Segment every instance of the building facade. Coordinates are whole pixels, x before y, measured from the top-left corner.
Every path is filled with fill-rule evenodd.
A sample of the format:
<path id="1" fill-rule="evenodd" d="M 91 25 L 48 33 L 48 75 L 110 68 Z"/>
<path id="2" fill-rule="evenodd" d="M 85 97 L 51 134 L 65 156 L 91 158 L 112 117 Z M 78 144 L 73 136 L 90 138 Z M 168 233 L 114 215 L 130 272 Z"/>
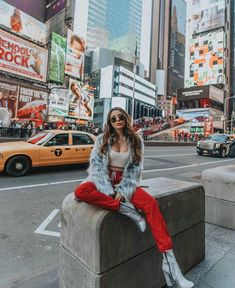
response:
<path id="1" fill-rule="evenodd" d="M 185 42 L 185 36 L 186 4 L 184 0 L 152 0 L 152 24 L 150 48 L 150 81 L 158 86 L 158 95 L 167 98 L 167 96 L 175 96 L 178 88 L 182 88 L 184 84 L 184 80 Z"/>

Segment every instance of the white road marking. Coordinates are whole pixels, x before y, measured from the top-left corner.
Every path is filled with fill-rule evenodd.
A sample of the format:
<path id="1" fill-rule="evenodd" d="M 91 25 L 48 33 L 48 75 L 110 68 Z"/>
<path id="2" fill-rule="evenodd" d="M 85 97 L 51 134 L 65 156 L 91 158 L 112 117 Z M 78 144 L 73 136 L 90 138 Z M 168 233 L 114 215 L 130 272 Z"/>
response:
<path id="1" fill-rule="evenodd" d="M 149 170 L 144 170 L 143 173 L 154 172 L 168 171 L 173 170 L 182 169 L 192 167 L 196 167 L 206 165 L 217 163 L 227 162 L 231 161 L 235 161 L 232 159 L 230 160 L 222 160 L 213 162 L 197 163 L 181 166 L 166 168 L 155 169 Z"/>
<path id="2" fill-rule="evenodd" d="M 172 154 L 165 155 L 151 156 L 147 156 L 147 155 L 143 157 L 146 158 L 155 158 L 170 157 L 185 156 L 192 156 L 192 155 L 196 156 L 198 154 L 196 153 L 191 153 L 189 154 L 174 154 L 170 155 Z"/>
<path id="3" fill-rule="evenodd" d="M 187 165 L 180 166 L 167 168 L 163 168 L 148 170 L 144 170 L 143 173 L 153 172 L 156 171 L 158 172 L 163 171 L 167 171 L 181 169 L 200 166 L 213 164 L 218 163 L 230 162 L 234 161 L 234 159 L 231 159 L 227 160 L 223 160 L 213 161 L 202 163 L 195 163 Z M 85 180 L 85 178 L 82 179 L 77 179 L 61 181 L 55 182 L 41 183 L 33 185 L 18 186 L 12 187 L 0 188 L 0 191 L 13 190 L 18 189 L 22 189 L 38 187 L 44 186 L 57 185 L 76 182 L 81 182 Z"/>
<path id="4" fill-rule="evenodd" d="M 46 228 L 53 219 L 58 213 L 61 210 L 57 209 L 54 209 L 49 215 L 38 227 L 34 232 L 34 233 L 39 234 L 41 234 L 51 236 L 60 237 L 60 233 L 58 232 L 47 230 L 46 229 Z"/>

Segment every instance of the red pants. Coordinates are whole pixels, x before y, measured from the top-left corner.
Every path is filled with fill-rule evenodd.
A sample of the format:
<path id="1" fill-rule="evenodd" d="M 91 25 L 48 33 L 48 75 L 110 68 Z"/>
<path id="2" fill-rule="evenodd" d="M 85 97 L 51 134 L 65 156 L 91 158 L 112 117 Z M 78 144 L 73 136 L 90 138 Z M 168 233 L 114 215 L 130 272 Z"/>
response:
<path id="1" fill-rule="evenodd" d="M 142 211 L 145 215 L 146 220 L 150 228 L 156 244 L 159 250 L 163 252 L 167 250 L 172 249 L 172 241 L 170 236 L 167 230 L 167 227 L 161 212 L 159 206 L 158 202 L 149 194 L 141 188 L 137 187 L 130 201 L 136 208 Z M 115 211 L 118 211 L 120 206 L 120 202 L 102 193 L 97 190 L 95 184 L 91 182 L 87 182 L 79 185 L 75 190 L 75 195 L 78 199 L 94 206 Z M 110 177 L 114 186 L 120 182 L 122 176 L 122 172 L 118 172 L 112 173 L 110 170 Z"/>

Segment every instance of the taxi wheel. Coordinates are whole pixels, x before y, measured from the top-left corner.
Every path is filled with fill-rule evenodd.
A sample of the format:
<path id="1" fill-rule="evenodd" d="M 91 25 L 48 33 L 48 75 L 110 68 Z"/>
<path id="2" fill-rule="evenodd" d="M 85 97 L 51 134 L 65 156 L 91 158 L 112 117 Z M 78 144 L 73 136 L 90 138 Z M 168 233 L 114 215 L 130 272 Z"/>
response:
<path id="1" fill-rule="evenodd" d="M 220 156 L 223 158 L 225 158 L 227 155 L 226 147 L 225 149 L 224 147 L 221 151 Z"/>
<path id="2" fill-rule="evenodd" d="M 26 174 L 27 174 L 31 167 L 31 165 L 30 161 L 27 157 L 23 156 L 17 156 L 13 157 L 7 162 L 6 167 L 6 171 L 9 176 L 13 176 L 15 177 L 22 176 Z"/>
<path id="3" fill-rule="evenodd" d="M 233 158 L 235 157 L 235 144 L 233 144 L 230 149 L 229 154 L 230 157 Z"/>

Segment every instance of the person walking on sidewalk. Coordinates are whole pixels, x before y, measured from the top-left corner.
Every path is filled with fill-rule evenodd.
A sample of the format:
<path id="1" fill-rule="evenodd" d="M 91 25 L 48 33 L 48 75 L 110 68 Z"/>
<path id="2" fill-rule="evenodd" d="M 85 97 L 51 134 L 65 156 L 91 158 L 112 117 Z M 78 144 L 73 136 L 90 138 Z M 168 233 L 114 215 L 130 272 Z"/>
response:
<path id="1" fill-rule="evenodd" d="M 93 150 L 90 157 L 90 162 L 87 179 L 75 188 L 74 194 L 77 199 L 85 202 L 94 206 L 118 212 L 125 215 L 133 220 L 141 232 L 145 231 L 146 225 L 145 218 L 149 226 L 157 247 L 163 255 L 162 269 L 168 286 L 172 286 L 176 284 L 178 288 L 190 288 L 195 285 L 186 279 L 183 275 L 176 261 L 172 248 L 172 240 L 168 232 L 165 221 L 159 208 L 159 204 L 152 196 L 139 186 L 143 165 L 143 145 L 142 141 L 138 135 L 132 128 L 130 116 L 121 107 L 115 107 L 110 110 L 107 116 L 107 121 L 104 129 L 104 133 L 99 135 L 96 140 Z M 146 215 L 143 218 L 142 214 Z"/>

